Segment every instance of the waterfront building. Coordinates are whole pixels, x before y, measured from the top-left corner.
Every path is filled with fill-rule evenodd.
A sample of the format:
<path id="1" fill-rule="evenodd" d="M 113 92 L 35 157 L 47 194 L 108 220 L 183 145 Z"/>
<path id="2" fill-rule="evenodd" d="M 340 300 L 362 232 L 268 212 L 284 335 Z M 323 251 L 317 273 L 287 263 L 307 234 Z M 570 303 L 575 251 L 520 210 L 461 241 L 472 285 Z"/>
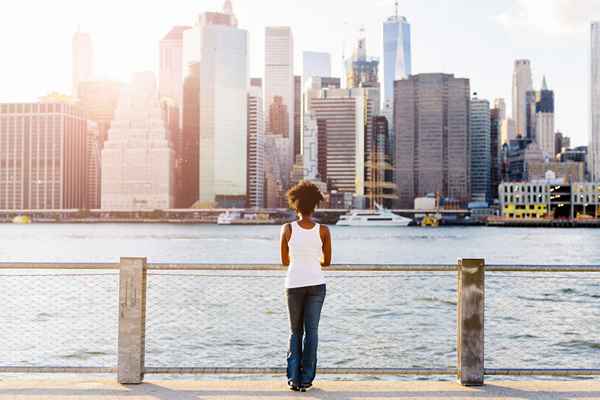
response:
<path id="1" fill-rule="evenodd" d="M 182 93 L 183 75 L 185 70 L 182 63 L 183 57 L 183 32 L 192 27 L 188 26 L 174 26 L 163 38 L 159 44 L 159 96 L 161 99 L 165 97 L 172 99 L 179 109 L 181 108 L 182 100 Z"/>
<path id="2" fill-rule="evenodd" d="M 295 92 L 294 75 L 294 53 L 292 32 L 290 27 L 267 27 L 265 33 L 265 111 L 267 115 L 266 134 L 279 136 L 286 140 L 277 140 L 283 153 L 279 159 L 284 163 L 278 167 L 282 175 L 278 178 L 284 186 L 288 185 L 289 177 L 294 161 L 295 148 L 294 141 Z"/>
<path id="3" fill-rule="evenodd" d="M 600 181 L 600 22 L 594 22 L 591 24 L 590 49 L 590 114 L 590 124 L 591 128 L 589 142 L 589 168 L 592 181 Z"/>
<path id="4" fill-rule="evenodd" d="M 502 183 L 499 188 L 502 217 L 506 218 L 523 219 L 540 219 L 544 218 L 567 219 L 580 218 L 584 216 L 600 218 L 600 183 L 580 182 L 571 183 L 562 179 L 558 179 L 550 170 L 543 179 L 514 183 Z"/>
<path id="5" fill-rule="evenodd" d="M 247 153 L 248 195 L 247 206 L 250 207 L 260 208 L 264 207 L 265 189 L 264 191 L 265 181 L 264 160 L 265 156 L 264 152 L 265 148 L 264 139 L 265 133 L 262 88 L 259 86 L 251 86 L 248 95 L 248 148 Z"/>
<path id="6" fill-rule="evenodd" d="M 200 147 L 200 63 L 192 63 L 188 65 L 182 88 L 181 137 L 179 141 L 180 150 L 179 155 L 176 159 L 176 168 L 179 172 L 179 176 L 176 180 L 176 208 L 188 208 L 193 206 L 199 199 L 200 194 L 199 189 L 200 179 L 199 174 L 200 162 L 199 157 Z"/>
<path id="7" fill-rule="evenodd" d="M 412 208 L 415 197 L 422 197 L 429 193 L 437 193 L 466 205 L 470 200 L 471 195 L 470 180 L 470 161 L 471 157 L 469 123 L 470 84 L 468 79 L 455 78 L 454 75 L 434 73 L 411 75 L 408 79 L 395 81 L 395 112 L 396 142 L 395 177 L 400 208 Z"/>
<path id="8" fill-rule="evenodd" d="M 174 152 L 168 140 L 169 135 L 159 101 L 155 78 L 153 72 L 135 73 L 131 84 L 125 87 L 122 91 L 116 113 L 109 133 L 109 137 L 102 151 L 102 208 L 113 210 L 142 210 L 169 209 L 173 206 Z"/>
<path id="9" fill-rule="evenodd" d="M 470 168 L 471 186 L 471 193 L 472 201 L 489 203 L 491 199 L 491 172 L 492 168 L 491 151 L 491 118 L 489 101 L 475 97 L 470 101 L 470 146 L 471 154 L 470 158 L 471 162 Z"/>
<path id="10" fill-rule="evenodd" d="M 527 108 L 526 101 L 528 92 L 533 90 L 532 81 L 531 65 L 530 60 L 522 59 L 514 61 L 512 96 L 513 101 L 512 104 L 512 118 L 515 122 L 516 134 L 523 137 L 527 136 L 527 115 L 526 117 Z"/>
<path id="11" fill-rule="evenodd" d="M 302 87 L 305 87 L 309 79 L 315 77 L 331 77 L 331 57 L 330 53 L 309 51 L 303 51 L 303 64 Z"/>
<path id="12" fill-rule="evenodd" d="M 490 170 L 491 188 L 491 201 L 498 199 L 498 186 L 501 181 L 501 138 L 500 133 L 501 135 L 502 108 L 496 107 L 490 110 L 490 158 L 491 166 Z M 495 101 L 496 106 L 500 104 Z"/>
<path id="13" fill-rule="evenodd" d="M 237 28 L 237 20 L 233 14 L 230 2 L 226 2 L 223 12 L 207 12 L 199 16 L 194 26 L 183 33 L 183 64 L 187 70 L 191 64 L 197 64 L 198 71 L 199 135 L 199 191 L 197 207 L 237 207 L 245 205 L 247 194 L 247 99 L 249 78 L 248 73 L 248 31 Z"/>
<path id="14" fill-rule="evenodd" d="M 296 157 L 302 153 L 301 133 L 302 125 L 301 117 L 302 117 L 302 76 L 295 76 L 294 79 L 294 142 L 294 156 Z"/>
<path id="15" fill-rule="evenodd" d="M 88 33 L 81 32 L 78 30 L 74 35 L 72 41 L 72 90 L 71 95 L 75 98 L 79 98 L 79 87 L 80 83 L 92 80 L 94 75 L 94 71 L 93 67 L 94 59 L 93 45 L 91 35 Z"/>
<path id="16" fill-rule="evenodd" d="M 0 209 L 83 209 L 87 207 L 88 195 L 87 128 L 88 122 L 83 112 L 76 106 L 65 103 L 10 103 L 0 104 Z"/>

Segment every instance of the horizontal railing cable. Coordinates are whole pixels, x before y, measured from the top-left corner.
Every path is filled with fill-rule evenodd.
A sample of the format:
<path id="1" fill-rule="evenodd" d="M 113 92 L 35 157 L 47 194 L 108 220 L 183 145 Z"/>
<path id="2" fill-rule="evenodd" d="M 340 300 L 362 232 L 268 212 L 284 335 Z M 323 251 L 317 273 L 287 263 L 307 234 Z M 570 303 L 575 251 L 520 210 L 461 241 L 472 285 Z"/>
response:
<path id="1" fill-rule="evenodd" d="M 217 367 L 146 367 L 143 371 L 147 374 L 184 375 L 277 375 L 286 373 L 286 368 L 231 368 L 225 367 L 221 368 Z M 357 368 L 318 368 L 318 374 L 333 375 L 412 375 L 416 376 L 447 375 L 456 375 L 457 371 L 456 368 Z"/>
<path id="2" fill-rule="evenodd" d="M 196 263 L 148 263 L 146 269 L 150 271 L 237 271 L 285 271 L 286 267 L 276 264 L 260 264 Z M 341 272 L 457 272 L 457 265 L 443 264 L 382 264 L 378 265 L 352 264 L 336 264 L 325 268 L 326 271 Z M 36 270 L 119 270 L 119 263 L 70 263 L 66 262 L 44 263 L 22 262 L 1 262 L 0 270 L 21 270 L 25 269 Z M 600 266 L 596 265 L 572 264 L 559 265 L 511 264 L 489 264 L 484 268 L 488 272 L 594 272 L 600 272 Z"/>

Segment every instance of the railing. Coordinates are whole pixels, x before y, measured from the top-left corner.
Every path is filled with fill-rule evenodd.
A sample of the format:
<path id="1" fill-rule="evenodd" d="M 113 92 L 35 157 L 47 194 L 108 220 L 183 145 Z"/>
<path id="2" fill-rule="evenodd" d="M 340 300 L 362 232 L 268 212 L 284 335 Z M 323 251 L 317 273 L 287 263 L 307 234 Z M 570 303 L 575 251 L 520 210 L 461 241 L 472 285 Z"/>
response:
<path id="1" fill-rule="evenodd" d="M 117 373 L 121 383 L 140 383 L 145 374 L 282 374 L 286 369 L 277 366 L 284 362 L 287 334 L 287 319 L 282 286 L 285 271 L 278 265 L 260 265 L 151 264 L 142 259 L 123 258 L 118 264 L 77 263 L 65 264 L 0 263 L 0 359 L 0 373 Z M 572 289 L 574 283 L 583 287 L 580 291 L 598 291 L 600 284 L 600 266 L 484 265 L 484 260 L 460 260 L 457 265 L 336 265 L 327 270 L 328 292 L 321 324 L 320 374 L 386 375 L 456 375 L 463 384 L 482 384 L 484 375 L 548 375 L 553 376 L 600 375 L 598 368 L 564 368 L 556 362 L 558 355 L 552 353 L 553 346 L 588 346 L 591 352 L 598 351 L 597 344 L 579 339 L 597 337 L 593 329 L 600 323 L 600 313 L 595 305 L 581 300 L 582 294 Z M 543 350 L 540 356 L 546 368 L 484 368 L 484 364 L 513 366 L 511 354 L 533 343 Z M 570 307 L 568 316 L 560 313 L 539 293 L 534 298 L 526 295 L 531 288 L 543 289 L 548 282 Z M 556 337 L 543 337 L 554 328 L 562 335 L 573 335 L 574 340 L 556 343 Z M 63 348 L 60 357 L 50 351 L 55 346 Z M 569 362 L 581 362 L 580 356 L 574 356 Z M 522 307 L 527 301 L 536 303 L 531 307 Z M 446 333 L 456 330 L 456 340 Z"/>

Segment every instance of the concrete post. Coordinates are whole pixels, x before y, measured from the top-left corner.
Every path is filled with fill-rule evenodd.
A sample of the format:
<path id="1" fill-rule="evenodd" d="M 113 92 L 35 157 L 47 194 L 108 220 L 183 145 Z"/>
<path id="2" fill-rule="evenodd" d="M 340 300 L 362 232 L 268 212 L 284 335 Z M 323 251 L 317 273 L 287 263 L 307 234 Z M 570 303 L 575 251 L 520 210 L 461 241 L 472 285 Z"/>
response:
<path id="1" fill-rule="evenodd" d="M 484 291 L 485 259 L 463 259 L 458 261 L 457 320 L 457 363 L 458 379 L 461 384 L 467 386 L 479 386 L 484 384 L 484 316 L 485 300 Z"/>
<path id="2" fill-rule="evenodd" d="M 118 364 L 118 382 L 124 384 L 137 384 L 142 383 L 144 374 L 145 341 L 146 290 L 146 258 L 120 258 L 119 306 Z"/>

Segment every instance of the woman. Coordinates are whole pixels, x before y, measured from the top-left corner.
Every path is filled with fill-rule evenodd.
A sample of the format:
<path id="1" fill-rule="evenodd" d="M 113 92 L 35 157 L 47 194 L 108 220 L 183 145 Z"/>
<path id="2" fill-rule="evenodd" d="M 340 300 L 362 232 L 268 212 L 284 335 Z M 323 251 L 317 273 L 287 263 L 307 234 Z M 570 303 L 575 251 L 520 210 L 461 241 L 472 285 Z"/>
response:
<path id="1" fill-rule="evenodd" d="M 331 262 L 331 236 L 328 228 L 313 221 L 313 213 L 323 197 L 318 188 L 310 182 L 302 181 L 287 192 L 289 206 L 296 211 L 299 220 L 283 225 L 281 233 L 281 261 L 284 266 L 289 266 L 285 283 L 290 332 L 287 357 L 287 373 L 288 385 L 292 391 L 306 391 L 311 388 L 316 373 L 319 320 L 326 292 L 325 280 L 321 267 L 328 267 Z"/>

